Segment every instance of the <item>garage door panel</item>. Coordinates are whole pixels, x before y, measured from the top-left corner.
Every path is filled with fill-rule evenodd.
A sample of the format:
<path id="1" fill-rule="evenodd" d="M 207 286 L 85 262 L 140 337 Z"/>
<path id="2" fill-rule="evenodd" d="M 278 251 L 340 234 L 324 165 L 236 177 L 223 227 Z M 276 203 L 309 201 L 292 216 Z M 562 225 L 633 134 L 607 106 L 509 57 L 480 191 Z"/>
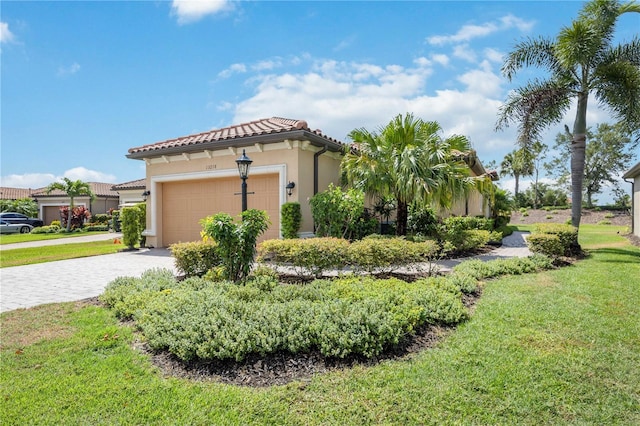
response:
<path id="1" fill-rule="evenodd" d="M 221 212 L 225 212 L 235 217 L 241 212 L 241 195 L 234 195 L 240 191 L 240 184 L 239 179 L 234 177 L 192 181 L 174 182 L 167 182 L 162 185 L 163 201 L 162 215 L 163 231 L 162 241 L 165 246 L 175 243 L 199 240 L 201 228 L 200 220 L 208 216 Z M 248 195 L 248 208 L 266 210 L 271 222 L 270 228 L 260 240 L 278 238 L 279 222 L 279 175 L 262 175 L 252 176 L 247 182 L 249 192 L 255 192 Z"/>

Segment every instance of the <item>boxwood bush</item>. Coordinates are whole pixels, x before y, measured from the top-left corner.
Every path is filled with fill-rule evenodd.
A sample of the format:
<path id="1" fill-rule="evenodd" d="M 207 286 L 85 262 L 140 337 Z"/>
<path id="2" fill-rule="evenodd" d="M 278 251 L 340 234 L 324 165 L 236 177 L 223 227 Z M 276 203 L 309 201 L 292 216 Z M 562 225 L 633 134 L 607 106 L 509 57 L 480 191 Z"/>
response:
<path id="1" fill-rule="evenodd" d="M 569 257 L 579 255 L 581 251 L 578 241 L 578 230 L 573 225 L 550 223 L 540 223 L 535 225 L 534 230 L 527 240 L 530 250 L 536 253 L 539 253 L 554 257 L 563 256 Z M 547 237 L 540 237 L 540 235 L 547 235 Z"/>
<path id="2" fill-rule="evenodd" d="M 217 251 L 217 244 L 213 241 L 201 241 L 172 244 L 169 248 L 175 260 L 176 269 L 187 277 L 198 276 L 203 276 L 211 269 L 222 264 L 221 259 Z"/>

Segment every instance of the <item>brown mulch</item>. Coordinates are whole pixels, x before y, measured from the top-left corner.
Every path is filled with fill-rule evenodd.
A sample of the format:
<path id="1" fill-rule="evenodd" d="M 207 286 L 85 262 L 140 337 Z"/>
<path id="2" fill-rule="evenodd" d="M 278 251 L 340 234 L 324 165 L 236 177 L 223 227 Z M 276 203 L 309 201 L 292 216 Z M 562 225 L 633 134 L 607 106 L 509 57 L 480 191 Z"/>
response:
<path id="1" fill-rule="evenodd" d="M 538 223 L 564 223 L 571 218 L 571 210 L 569 209 L 547 211 L 540 209 L 528 209 L 526 217 L 518 211 L 512 212 L 510 225 L 526 225 Z M 603 221 L 608 221 L 615 226 L 631 226 L 631 218 L 630 214 L 620 211 L 595 210 L 583 209 L 580 224 L 597 224 Z M 606 217 L 611 215 L 614 217 Z"/>

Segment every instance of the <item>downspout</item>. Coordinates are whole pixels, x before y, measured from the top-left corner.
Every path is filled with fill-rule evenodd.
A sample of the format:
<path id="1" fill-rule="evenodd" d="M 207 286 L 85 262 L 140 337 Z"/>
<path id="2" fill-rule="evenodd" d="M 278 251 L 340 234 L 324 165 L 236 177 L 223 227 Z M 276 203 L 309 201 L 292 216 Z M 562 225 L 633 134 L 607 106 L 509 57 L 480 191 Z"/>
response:
<path id="1" fill-rule="evenodd" d="M 629 181 L 627 181 L 624 177 L 623 180 L 628 183 L 631 183 L 631 234 L 635 234 L 635 218 L 634 214 L 635 206 L 635 180 Z"/>
<path id="2" fill-rule="evenodd" d="M 314 191 L 313 193 L 314 195 L 318 193 L 319 179 L 319 157 L 323 154 L 328 150 L 328 146 L 326 144 L 321 150 L 314 154 Z"/>

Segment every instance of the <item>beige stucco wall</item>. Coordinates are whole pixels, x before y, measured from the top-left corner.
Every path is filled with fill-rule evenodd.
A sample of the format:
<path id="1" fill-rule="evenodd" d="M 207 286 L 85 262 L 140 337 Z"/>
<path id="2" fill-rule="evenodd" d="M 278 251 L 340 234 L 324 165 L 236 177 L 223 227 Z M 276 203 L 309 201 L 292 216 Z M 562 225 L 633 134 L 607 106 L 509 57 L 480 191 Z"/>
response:
<path id="1" fill-rule="evenodd" d="M 147 187 L 151 192 L 147 202 L 147 226 L 146 233 L 148 246 L 163 246 L 162 237 L 162 185 L 166 182 L 234 177 L 238 177 L 238 192 L 242 184 L 238 174 L 236 160 L 242 153 L 242 149 L 229 149 L 165 156 L 146 160 L 146 171 Z M 313 155 L 321 149 L 303 141 L 285 141 L 271 144 L 258 144 L 244 148 L 248 157 L 253 161 L 247 182 L 249 192 L 251 192 L 251 177 L 276 173 L 279 177 L 279 206 L 288 201 L 300 201 L 303 218 L 301 233 L 313 232 L 313 226 L 308 201 L 313 194 Z M 339 155 L 327 152 L 319 157 L 319 191 L 326 189 L 330 182 L 338 183 L 340 159 Z M 285 186 L 290 181 L 296 185 L 291 196 L 287 196 Z M 242 202 L 238 196 L 238 203 Z"/>

